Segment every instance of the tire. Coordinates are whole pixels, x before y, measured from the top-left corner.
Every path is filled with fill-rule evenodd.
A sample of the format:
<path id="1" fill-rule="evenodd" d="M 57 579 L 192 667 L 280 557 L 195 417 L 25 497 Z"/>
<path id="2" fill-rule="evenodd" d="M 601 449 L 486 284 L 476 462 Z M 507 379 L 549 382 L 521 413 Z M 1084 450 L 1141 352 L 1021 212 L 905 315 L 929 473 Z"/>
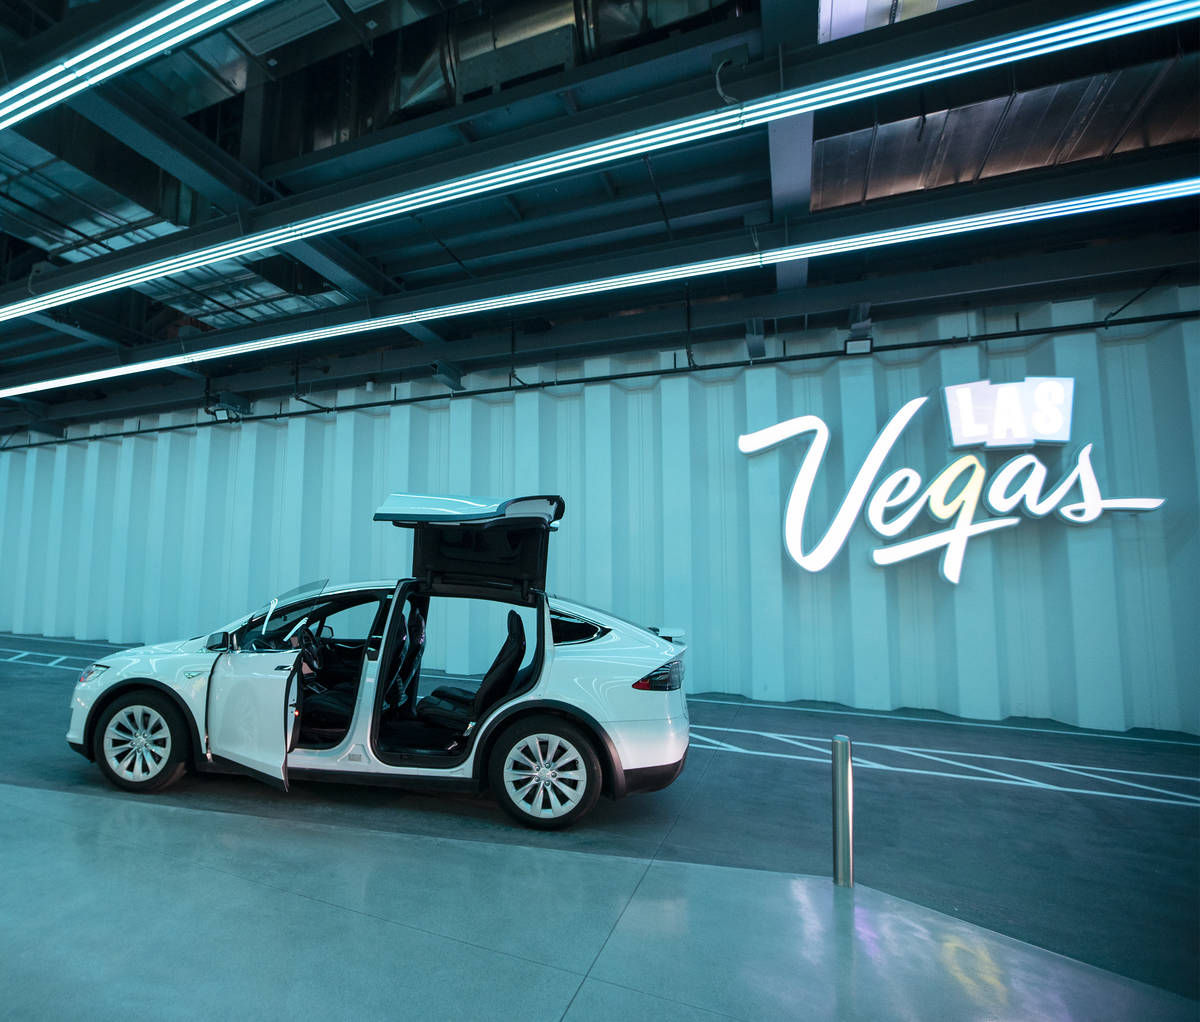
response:
<path id="1" fill-rule="evenodd" d="M 578 727 L 566 720 L 547 714 L 524 719 L 504 729 L 491 749 L 488 774 L 491 790 L 502 808 L 517 821 L 532 828 L 546 830 L 566 828 L 588 813 L 597 802 L 602 782 L 601 765 L 591 739 Z"/>
<path id="2" fill-rule="evenodd" d="M 123 693 L 104 709 L 96 723 L 93 735 L 93 751 L 95 759 L 105 777 L 116 786 L 133 792 L 152 792 L 164 789 L 177 781 L 185 772 L 190 740 L 184 719 L 175 704 L 165 695 L 144 689 Z"/>

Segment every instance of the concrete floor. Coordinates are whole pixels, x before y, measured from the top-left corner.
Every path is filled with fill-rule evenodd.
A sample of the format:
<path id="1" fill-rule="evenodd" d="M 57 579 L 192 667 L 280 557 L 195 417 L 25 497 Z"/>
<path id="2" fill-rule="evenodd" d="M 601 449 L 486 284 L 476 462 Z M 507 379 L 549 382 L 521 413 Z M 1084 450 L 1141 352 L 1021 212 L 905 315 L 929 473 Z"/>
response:
<path id="1" fill-rule="evenodd" d="M 743 1018 L 1200 1018 L 1196 997 L 1200 900 L 1200 746 L 1190 736 L 1094 734 L 1050 724 L 999 728 L 902 714 L 865 715 L 821 705 L 774 707 L 713 695 L 692 700 L 695 745 L 682 778 L 666 791 L 599 805 L 587 821 L 565 833 L 543 834 L 512 826 L 489 799 L 424 797 L 389 789 L 303 784 L 286 795 L 243 777 L 190 777 L 163 795 L 138 800 L 115 790 L 63 742 L 67 700 L 77 669 L 104 652 L 95 645 L 0 635 L 0 714 L 21 722 L 0 745 L 2 919 L 29 922 L 0 928 L 0 1018 L 64 1017 L 34 1002 L 6 999 L 10 989 L 72 1005 L 87 995 L 89 961 L 117 968 L 129 943 L 164 948 L 161 978 L 206 992 L 216 1017 L 271 1017 L 279 1005 L 306 1011 L 292 987 L 326 1014 L 339 1014 L 322 982 L 353 1001 L 360 1018 L 421 1012 L 436 1018 L 508 1017 L 507 983 L 526 1008 L 510 1017 Z M 828 736 L 836 731 L 856 739 L 857 888 L 851 896 L 830 885 Z M 232 1003 L 238 982 L 257 999 L 248 1013 Z M 367 974 L 390 991 L 391 1007 L 380 1009 Z M 140 849 L 161 869 L 138 869 Z M 444 1014 L 438 1007 L 436 984 L 446 982 Z M 375 949 L 365 920 L 389 950 Z"/>
<path id="2" fill-rule="evenodd" d="M 407 835 L 309 823 L 253 819 L 243 815 L 0 785 L 0 971 L 4 1017 L 13 1019 L 382 1018 L 569 1020 L 654 1019 L 955 1019 L 1069 1020 L 1195 1019 L 1195 1003 L 1175 995 L 1069 960 L 866 887 L 839 891 L 827 878 Z"/>

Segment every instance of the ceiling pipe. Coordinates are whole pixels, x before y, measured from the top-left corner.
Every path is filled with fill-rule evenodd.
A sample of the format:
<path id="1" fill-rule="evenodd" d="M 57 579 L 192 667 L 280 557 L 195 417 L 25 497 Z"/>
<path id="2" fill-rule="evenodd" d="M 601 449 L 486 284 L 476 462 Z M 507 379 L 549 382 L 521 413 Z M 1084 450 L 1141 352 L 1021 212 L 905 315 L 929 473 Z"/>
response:
<path id="1" fill-rule="evenodd" d="M 394 109 L 405 109 L 437 102 L 456 102 L 468 94 L 556 67 L 586 62 L 650 32 L 671 26 L 728 5 L 724 0 L 648 0 L 644 3 L 631 3 L 624 0 L 524 0 L 470 20 L 437 19 L 425 32 L 402 33 L 398 43 L 402 47 L 393 103 Z"/>
<path id="2" fill-rule="evenodd" d="M 845 353 L 840 347 L 757 359 L 750 358 L 623 372 L 574 376 L 528 383 L 514 382 L 488 387 L 350 403 L 239 416 L 237 424 L 305 417 L 317 414 L 376 410 L 392 407 L 490 396 L 519 391 L 552 390 L 561 387 L 655 379 L 691 374 L 820 360 L 845 358 Z M 1195 309 L 1113 319 L 1093 320 L 898 343 L 876 347 L 875 352 L 899 352 L 1065 334 L 1195 320 L 1200 311 Z M 74 443 L 103 441 L 229 425 L 229 420 L 220 419 L 113 431 L 1 446 L 0 451 L 12 451 Z M 10 437 L 36 429 L 30 424 L 8 431 Z M 405 381 L 410 382 L 419 377 L 411 371 L 405 373 Z M 430 365 L 428 374 L 436 379 L 435 366 Z M 57 430 L 60 425 L 50 422 L 49 426 Z M 52 415 L 54 406 L 46 406 Z"/>

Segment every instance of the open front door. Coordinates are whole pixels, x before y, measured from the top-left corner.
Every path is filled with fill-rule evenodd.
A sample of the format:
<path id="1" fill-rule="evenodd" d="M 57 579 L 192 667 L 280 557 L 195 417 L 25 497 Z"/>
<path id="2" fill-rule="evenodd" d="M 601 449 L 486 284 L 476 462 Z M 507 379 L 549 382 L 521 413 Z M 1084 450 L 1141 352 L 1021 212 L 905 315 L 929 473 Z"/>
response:
<path id="1" fill-rule="evenodd" d="M 287 790 L 287 753 L 294 743 L 299 720 L 300 678 L 299 652 L 289 648 L 285 651 L 232 651 L 222 654 L 214 664 L 208 687 L 207 710 L 208 747 L 211 754 L 241 766 L 270 783 Z"/>

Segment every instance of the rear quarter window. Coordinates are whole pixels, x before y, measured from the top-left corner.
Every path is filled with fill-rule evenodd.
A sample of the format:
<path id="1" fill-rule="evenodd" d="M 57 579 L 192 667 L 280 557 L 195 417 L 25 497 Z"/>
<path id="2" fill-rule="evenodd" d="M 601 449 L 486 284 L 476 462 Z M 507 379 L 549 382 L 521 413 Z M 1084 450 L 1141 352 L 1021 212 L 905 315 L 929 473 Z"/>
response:
<path id="1" fill-rule="evenodd" d="M 553 644 L 558 645 L 575 644 L 589 642 L 607 633 L 609 629 L 558 611 L 551 611 L 551 629 Z"/>

